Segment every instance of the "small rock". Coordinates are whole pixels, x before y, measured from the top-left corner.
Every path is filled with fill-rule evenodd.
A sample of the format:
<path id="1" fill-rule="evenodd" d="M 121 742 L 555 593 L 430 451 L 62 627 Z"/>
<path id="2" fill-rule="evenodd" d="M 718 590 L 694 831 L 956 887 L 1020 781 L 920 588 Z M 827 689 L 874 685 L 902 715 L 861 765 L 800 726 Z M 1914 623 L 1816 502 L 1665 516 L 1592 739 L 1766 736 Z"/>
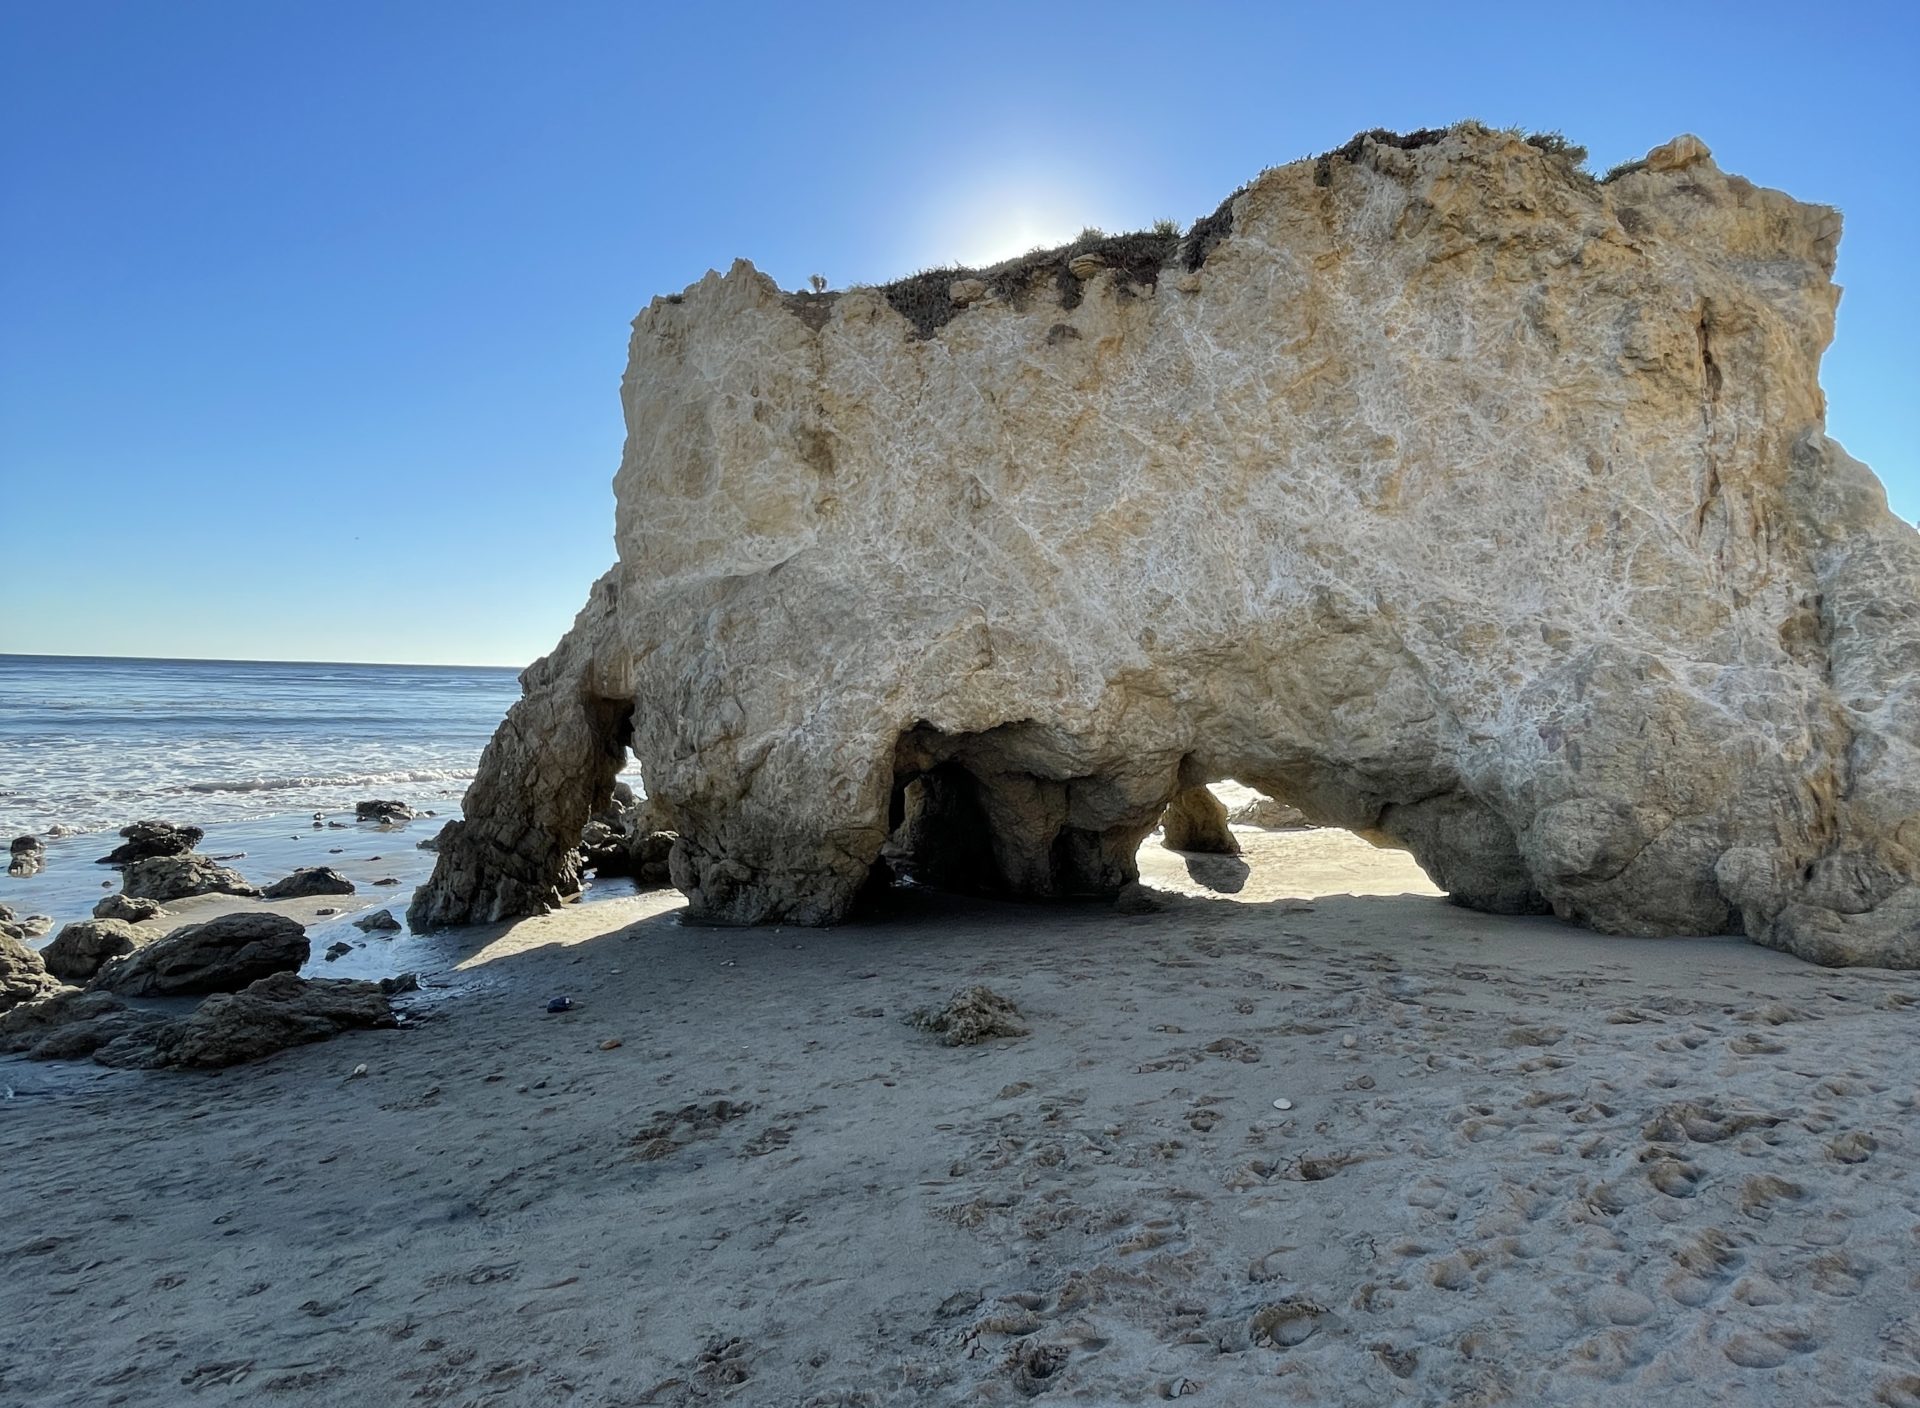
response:
<path id="1" fill-rule="evenodd" d="M 546 1007 L 548 1013 L 562 1013 L 573 1009 L 575 1005 L 570 997 L 562 995 L 551 998 Z"/>
<path id="2" fill-rule="evenodd" d="M 370 821 L 387 823 L 411 820 L 417 815 L 408 804 L 397 800 L 376 799 L 357 802 L 355 808 L 355 820 L 361 822 Z"/>
<path id="3" fill-rule="evenodd" d="M 164 916 L 166 912 L 158 902 L 150 899 L 133 897 L 117 893 L 102 897 L 93 908 L 93 917 L 100 919 L 110 919 L 136 923 Z"/>
<path id="4" fill-rule="evenodd" d="M 341 911 L 338 907 L 330 906 L 316 908 L 315 913 L 316 917 L 328 917 L 338 915 Z"/>
<path id="5" fill-rule="evenodd" d="M 623 1041 L 618 1038 L 610 1038 L 599 1042 L 599 1050 L 604 1051 L 609 1051 L 617 1049 L 623 1045 Z"/>
<path id="6" fill-rule="evenodd" d="M 956 305 L 967 306 L 985 297 L 988 291 L 988 287 L 985 281 L 975 278 L 964 278 L 952 282 L 949 287 L 949 299 Z"/>
<path id="7" fill-rule="evenodd" d="M 335 961 L 340 957 L 351 952 L 351 945 L 345 942 L 335 942 L 326 949 L 323 956 L 325 961 Z"/>
<path id="8" fill-rule="evenodd" d="M 1293 1103 L 1290 1099 L 1284 1098 L 1277 1098 L 1272 1101 L 1272 1105 L 1276 1110 L 1287 1111 L 1293 1109 Z"/>
<path id="9" fill-rule="evenodd" d="M 347 1079 L 352 1080 L 366 1077 L 369 1073 L 369 1066 L 365 1063 L 358 1063 L 348 1075 Z"/>
<path id="10" fill-rule="evenodd" d="M 342 895 L 355 893 L 354 884 L 329 866 L 301 867 L 261 892 L 263 899 L 282 900 L 327 895 Z"/>
<path id="11" fill-rule="evenodd" d="M 125 842 L 95 863 L 122 867 L 136 861 L 162 856 L 190 854 L 205 835 L 202 829 L 158 820 L 134 822 L 118 832 Z"/>
<path id="12" fill-rule="evenodd" d="M 389 910 L 380 909 L 352 921 L 355 927 L 367 933 L 396 931 L 401 928 L 400 922 Z"/>
<path id="13" fill-rule="evenodd" d="M 8 874 L 16 878 L 26 878 L 38 873 L 44 867 L 45 853 L 44 843 L 37 837 L 29 835 L 17 838 L 11 841 Z"/>
<path id="14" fill-rule="evenodd" d="M 1099 255 L 1082 253 L 1070 259 L 1068 264 L 1069 272 L 1077 279 L 1084 280 L 1092 278 L 1107 267 L 1107 261 Z"/>
<path id="15" fill-rule="evenodd" d="M 375 887 L 388 887 L 400 885 L 401 882 L 398 878 L 389 876 L 377 879 L 371 882 Z"/>

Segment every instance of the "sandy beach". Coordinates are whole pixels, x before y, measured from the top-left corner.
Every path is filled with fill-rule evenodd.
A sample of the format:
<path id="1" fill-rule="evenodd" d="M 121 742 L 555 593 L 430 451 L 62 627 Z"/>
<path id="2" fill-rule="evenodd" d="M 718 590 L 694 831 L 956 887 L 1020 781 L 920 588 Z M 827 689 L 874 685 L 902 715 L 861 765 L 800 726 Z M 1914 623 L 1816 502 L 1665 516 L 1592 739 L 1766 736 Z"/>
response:
<path id="1" fill-rule="evenodd" d="M 1406 858 L 1341 833 L 1240 831 L 1244 860 L 1141 851 L 1159 912 L 1124 917 L 1105 905 L 1028 906 L 901 891 L 894 912 L 830 930 L 688 928 L 670 889 L 438 939 L 411 1027 L 345 1037 L 211 1077 L 4 1062 L 0 1139 L 6 1190 L 0 1285 L 0 1401 L 47 1406 L 195 1402 L 857 1405 L 1058 1402 L 1920 1404 L 1920 1193 L 1911 1145 L 1920 1080 L 1912 1034 L 1920 974 L 1819 968 L 1735 939 L 1631 941 L 1449 906 Z M 901 1019 L 974 983 L 1011 998 L 1029 1035 L 949 1048 Z"/>

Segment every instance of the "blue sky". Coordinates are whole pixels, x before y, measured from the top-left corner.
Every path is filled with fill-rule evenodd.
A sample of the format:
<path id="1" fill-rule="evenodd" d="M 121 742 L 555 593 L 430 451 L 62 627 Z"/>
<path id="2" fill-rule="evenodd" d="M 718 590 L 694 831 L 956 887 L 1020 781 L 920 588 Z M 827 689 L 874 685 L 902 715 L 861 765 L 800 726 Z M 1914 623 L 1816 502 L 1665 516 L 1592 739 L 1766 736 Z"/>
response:
<path id="1" fill-rule="evenodd" d="M 1687 130 L 1705 137 L 1724 168 L 1846 212 L 1839 335 L 1825 365 L 1830 430 L 1879 472 L 1903 517 L 1920 517 L 1916 143 L 1910 140 L 1917 25 L 1899 5 L 1348 6 L 1275 4 L 938 7 L 293 0 L 4 0 L 0 24 L 0 651 L 521 664 L 550 647 L 613 555 L 610 482 L 622 441 L 617 394 L 629 319 L 648 301 L 744 254 L 786 284 L 883 280 L 935 262 L 1008 254 L 1092 224 L 1118 229 L 1201 215 L 1261 167 L 1331 148 L 1362 128 L 1435 126 L 1460 117 L 1566 131 L 1601 169 Z"/>

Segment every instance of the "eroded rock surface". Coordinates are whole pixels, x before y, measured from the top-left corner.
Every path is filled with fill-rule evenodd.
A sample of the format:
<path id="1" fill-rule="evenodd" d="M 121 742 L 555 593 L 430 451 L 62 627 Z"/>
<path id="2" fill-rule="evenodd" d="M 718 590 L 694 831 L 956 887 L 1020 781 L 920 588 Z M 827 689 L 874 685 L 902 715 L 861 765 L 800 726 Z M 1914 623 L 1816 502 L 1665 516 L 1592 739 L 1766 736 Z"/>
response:
<path id="1" fill-rule="evenodd" d="M 617 482 L 619 559 L 554 653 L 531 667 L 410 915 L 416 926 L 530 913 L 578 888 L 578 841 L 631 745 L 694 917 L 726 922 L 829 922 L 845 916 L 881 861 L 1023 895 L 1113 894 L 1135 877 L 1133 851 L 1182 787 L 1231 776 L 1322 823 L 1404 846 L 1461 903 L 1645 935 L 1735 931 L 1826 963 L 1920 964 L 1920 535 L 1890 514 L 1874 477 L 1825 436 L 1817 363 L 1833 332 L 1838 214 L 1724 174 L 1691 137 L 1604 183 L 1524 141 L 1470 124 L 1409 139 L 1360 138 L 1326 157 L 1269 170 L 1186 235 L 1084 243 L 1054 257 L 831 295 L 787 295 L 744 261 L 650 307 L 636 320 L 623 394 L 629 440 Z"/>
<path id="2" fill-rule="evenodd" d="M 128 863 L 122 873 L 123 894 L 136 899 L 148 899 L 161 903 L 208 893 L 221 893 L 254 897 L 260 892 L 237 872 L 204 855 L 188 853 L 152 857 Z"/>
<path id="3" fill-rule="evenodd" d="M 1171 850 L 1212 854 L 1238 854 L 1241 848 L 1231 834 L 1227 807 L 1203 785 L 1184 789 L 1175 796 L 1162 818 L 1163 844 Z"/>
<path id="4" fill-rule="evenodd" d="M 0 934 L 0 1014 L 21 1004 L 45 998 L 63 987 L 59 980 L 49 973 L 40 954 L 10 934 Z"/>
<path id="5" fill-rule="evenodd" d="M 96 918 L 68 923 L 40 952 L 48 972 L 69 983 L 83 983 L 91 979 L 106 962 L 132 953 L 150 938 L 129 921 L 110 918 Z"/>
<path id="6" fill-rule="evenodd" d="M 114 866 L 125 866 L 137 861 L 160 856 L 184 855 L 190 853 L 204 836 L 203 829 L 159 820 L 135 822 L 119 831 L 124 842 L 97 862 Z"/>

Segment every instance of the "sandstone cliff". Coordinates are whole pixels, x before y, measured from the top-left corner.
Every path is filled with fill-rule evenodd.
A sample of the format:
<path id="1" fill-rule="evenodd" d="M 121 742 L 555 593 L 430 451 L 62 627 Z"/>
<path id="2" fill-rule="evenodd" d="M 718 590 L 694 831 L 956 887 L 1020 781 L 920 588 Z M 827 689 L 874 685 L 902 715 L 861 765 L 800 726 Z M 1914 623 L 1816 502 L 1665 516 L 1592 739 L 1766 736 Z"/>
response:
<path id="1" fill-rule="evenodd" d="M 1469 124 L 1412 138 L 1364 137 L 1328 157 L 1269 170 L 1186 235 L 1087 243 L 1049 258 L 824 296 L 788 295 L 743 261 L 651 306 L 636 320 L 623 396 L 629 436 L 617 482 L 619 560 L 554 654 L 532 667 L 411 915 L 417 923 L 481 921 L 553 904 L 577 882 L 573 849 L 631 743 L 663 823 L 680 833 L 671 867 L 696 916 L 724 922 L 830 922 L 845 915 L 881 860 L 946 880 L 1038 895 L 1112 892 L 1134 876 L 1133 850 L 1183 787 L 1232 776 L 1327 823 L 1402 845 L 1461 903 L 1643 935 L 1737 931 L 1824 963 L 1920 964 L 1920 535 L 1888 513 L 1877 482 L 1824 435 L 1817 363 L 1833 332 L 1838 214 L 1721 173 L 1696 138 L 1681 138 L 1605 184 L 1523 140 Z"/>

